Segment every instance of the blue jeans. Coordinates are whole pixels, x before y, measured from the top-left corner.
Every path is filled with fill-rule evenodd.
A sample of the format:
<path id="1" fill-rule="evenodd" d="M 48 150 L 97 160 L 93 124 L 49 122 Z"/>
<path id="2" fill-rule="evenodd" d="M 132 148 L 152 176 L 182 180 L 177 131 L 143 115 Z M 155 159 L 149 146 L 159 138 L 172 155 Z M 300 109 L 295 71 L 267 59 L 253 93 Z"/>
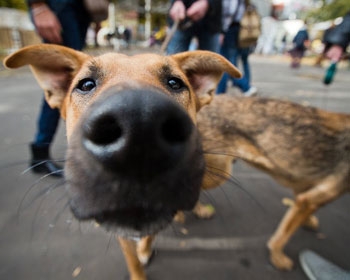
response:
<path id="1" fill-rule="evenodd" d="M 220 33 L 210 33 L 198 26 L 193 26 L 185 30 L 178 29 L 173 36 L 168 45 L 167 49 L 167 53 L 169 55 L 189 50 L 190 43 L 193 37 L 197 37 L 198 41 L 198 49 L 211 51 L 215 52 L 219 52 L 219 39 Z"/>
<path id="2" fill-rule="evenodd" d="M 90 22 L 89 16 L 84 12 L 85 10 L 82 5 L 82 1 L 66 0 L 49 0 L 47 3 L 57 16 L 61 24 L 63 32 L 62 31 L 63 45 L 78 50 L 82 50 L 85 44 L 86 33 Z M 37 123 L 37 131 L 34 139 L 33 144 L 37 146 L 49 146 L 53 140 L 55 134 L 59 123 L 60 114 L 58 109 L 51 109 L 44 98 L 43 99 L 42 104 Z"/>
<path id="3" fill-rule="evenodd" d="M 240 50 L 243 50 L 238 48 L 238 42 L 239 24 L 236 25 L 232 25 L 225 34 L 224 40 L 220 51 L 221 55 L 228 59 L 232 64 L 236 66 L 238 65 L 237 61 L 240 54 Z M 226 72 L 219 83 L 217 90 L 217 94 L 221 94 L 226 92 L 227 88 L 227 80 L 232 79 L 234 85 L 240 88 L 241 91 L 243 92 L 247 91 L 250 87 L 250 81 L 249 83 L 250 75 L 249 71 L 248 77 L 245 75 L 240 79 L 230 77 Z M 243 61 L 243 67 L 245 72 L 245 67 L 249 66 L 246 59 L 245 62 Z M 245 63 L 247 64 L 244 66 Z"/>
<path id="4" fill-rule="evenodd" d="M 248 48 L 239 48 L 238 52 L 238 56 L 241 60 L 243 71 L 244 75 L 250 85 L 251 79 L 250 66 L 248 61 L 248 57 L 250 54 L 251 50 L 248 46 Z"/>
<path id="5" fill-rule="evenodd" d="M 243 92 L 247 91 L 250 87 L 250 76 L 251 78 L 250 71 L 250 67 L 248 61 L 248 57 L 250 53 L 250 49 L 248 48 L 239 48 L 238 50 L 237 57 L 236 62 L 237 60 L 237 65 L 236 65 L 238 68 L 238 61 L 239 57 L 242 63 L 243 73 L 243 77 L 240 79 L 231 78 L 233 85 L 241 89 L 242 93 Z"/>

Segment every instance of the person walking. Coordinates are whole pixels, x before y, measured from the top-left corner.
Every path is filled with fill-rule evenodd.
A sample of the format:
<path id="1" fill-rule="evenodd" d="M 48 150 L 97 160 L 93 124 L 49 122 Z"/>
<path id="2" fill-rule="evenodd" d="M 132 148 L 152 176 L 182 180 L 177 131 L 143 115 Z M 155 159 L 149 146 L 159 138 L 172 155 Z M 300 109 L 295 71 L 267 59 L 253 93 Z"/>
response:
<path id="1" fill-rule="evenodd" d="M 334 78 L 336 72 L 337 64 L 341 59 L 346 49 L 350 43 L 350 11 L 348 11 L 346 15 L 343 17 L 343 21 L 338 25 L 333 28 L 327 35 L 325 39 L 326 44 L 328 45 L 328 49 L 325 56 L 331 60 L 330 64 L 326 71 L 323 81 L 324 84 L 327 85 L 331 84 Z"/>
<path id="2" fill-rule="evenodd" d="M 291 68 L 299 68 L 301 63 L 302 58 L 303 58 L 309 42 L 309 35 L 308 33 L 306 24 L 304 23 L 300 30 L 299 30 L 295 36 L 292 41 L 294 45 L 290 53 L 292 59 L 291 64 Z"/>
<path id="3" fill-rule="evenodd" d="M 240 22 L 248 5 L 250 5 L 249 1 L 245 0 L 223 0 L 222 5 L 223 9 L 222 24 L 223 28 L 221 49 L 220 53 L 236 66 L 238 66 L 238 59 L 241 58 L 243 66 L 243 77 L 240 79 L 232 78 L 226 72 L 223 76 L 217 88 L 217 94 L 221 94 L 226 93 L 228 80 L 231 79 L 234 85 L 240 89 L 244 96 L 252 96 L 257 94 L 257 88 L 251 86 L 250 81 L 251 77 L 250 70 L 250 66 L 248 61 L 248 57 L 251 51 L 249 46 L 243 48 L 239 47 L 239 40 Z"/>
<path id="4" fill-rule="evenodd" d="M 326 54 L 331 46 L 331 44 L 327 42 L 327 38 L 332 31 L 335 26 L 336 26 L 334 22 L 335 21 L 333 21 L 328 29 L 326 29 L 323 35 L 322 41 L 323 47 L 322 53 L 316 58 L 314 66 L 321 67 L 322 65 L 322 61 L 326 58 Z"/>
<path id="5" fill-rule="evenodd" d="M 192 39 L 195 38 L 198 40 L 198 49 L 219 52 L 219 39 L 221 28 L 221 0 L 173 0 L 169 12 L 169 22 L 172 26 L 175 22 L 179 22 L 179 25 L 168 45 L 166 51 L 169 55 L 189 50 Z"/>
<path id="6" fill-rule="evenodd" d="M 63 45 L 78 50 L 82 50 L 85 44 L 85 39 L 88 27 L 90 23 L 90 17 L 85 9 L 83 5 L 83 1 L 77 0 L 27 0 L 27 4 L 29 9 L 32 20 L 39 35 L 45 43 L 51 43 Z M 50 148 L 59 123 L 60 115 L 58 109 L 51 109 L 43 97 L 37 123 L 37 129 L 33 141 L 30 145 L 31 157 L 30 165 L 32 172 L 37 173 L 48 174 L 52 176 L 61 177 L 63 176 L 62 168 L 53 161 L 50 156 Z"/>

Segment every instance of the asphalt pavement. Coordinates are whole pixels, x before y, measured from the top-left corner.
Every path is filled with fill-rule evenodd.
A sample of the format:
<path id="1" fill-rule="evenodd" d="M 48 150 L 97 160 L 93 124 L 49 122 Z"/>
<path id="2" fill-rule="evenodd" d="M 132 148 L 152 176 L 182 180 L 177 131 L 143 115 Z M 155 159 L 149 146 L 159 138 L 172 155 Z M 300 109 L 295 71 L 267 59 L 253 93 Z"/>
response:
<path id="1" fill-rule="evenodd" d="M 120 249 L 112 233 L 106 232 L 93 222 L 78 223 L 72 216 L 67 206 L 67 199 L 60 180 L 40 177 L 26 170 L 29 157 L 28 144 L 32 139 L 42 93 L 27 67 L 13 72 L 0 67 L 0 179 L 0 280 L 42 280 L 52 279 L 56 280 L 79 279 L 90 280 L 127 279 L 127 269 Z M 234 180 L 216 189 L 202 194 L 201 201 L 213 204 L 217 212 L 212 220 L 199 220 L 187 212 L 185 225 L 173 224 L 160 233 L 154 245 L 156 253 L 152 263 L 146 268 L 149 279 L 154 280 L 209 280 L 248 279 L 285 280 L 306 279 L 298 260 L 299 253 L 304 249 L 311 249 L 346 270 L 350 270 L 350 198 L 349 193 L 316 212 L 321 224 L 318 232 L 299 229 L 288 244 L 285 251 L 295 262 L 295 268 L 289 272 L 278 271 L 269 263 L 266 242 L 273 233 L 287 208 L 282 202 L 283 197 L 292 197 L 291 191 L 275 182 L 267 175 L 248 166 L 241 161 L 233 166 Z M 345 67 L 338 70 L 334 83 L 327 87 L 321 82 L 325 69 L 303 64 L 299 70 L 290 69 L 286 57 L 252 55 L 250 59 L 252 67 L 253 85 L 257 87 L 261 96 L 285 99 L 334 111 L 350 113 L 350 70 Z M 57 159 L 64 159 L 66 146 L 64 123 L 62 122 L 53 146 L 52 154 Z M 230 89 L 229 94 L 238 94 L 237 89 Z"/>

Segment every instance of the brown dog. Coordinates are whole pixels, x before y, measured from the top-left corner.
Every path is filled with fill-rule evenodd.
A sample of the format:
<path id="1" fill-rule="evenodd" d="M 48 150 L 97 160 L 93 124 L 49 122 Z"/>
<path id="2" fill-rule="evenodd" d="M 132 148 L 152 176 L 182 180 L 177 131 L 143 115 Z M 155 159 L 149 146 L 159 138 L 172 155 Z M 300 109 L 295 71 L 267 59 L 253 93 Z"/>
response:
<path id="1" fill-rule="evenodd" d="M 231 164 L 234 159 L 241 159 L 254 167 L 266 172 L 282 184 L 292 189 L 297 199 L 285 215 L 280 224 L 268 243 L 271 261 L 277 268 L 288 270 L 292 268 L 293 262 L 283 252 L 284 247 L 294 232 L 302 225 L 307 225 L 315 228 L 318 224 L 317 219 L 311 215 L 321 206 L 335 199 L 350 189 L 350 115 L 328 112 L 310 107 L 306 107 L 290 102 L 259 98 L 243 98 L 221 95 L 214 98 L 210 105 L 203 108 L 197 116 L 197 125 L 203 137 L 203 145 L 206 156 L 207 169 L 202 188 L 208 189 L 218 186 L 231 176 Z"/>
<path id="2" fill-rule="evenodd" d="M 144 54 L 131 57 L 120 54 L 107 54 L 95 57 L 60 46 L 42 44 L 25 48 L 6 58 L 4 62 L 7 67 L 12 68 L 30 65 L 40 85 L 44 89 L 47 101 L 51 107 L 60 109 L 62 117 L 66 120 L 68 147 L 65 169 L 66 186 L 70 201 L 70 206 L 75 216 L 81 220 L 94 219 L 103 225 L 117 232 L 130 273 L 132 280 L 146 279 L 140 260 L 146 263 L 150 255 L 152 236 L 171 222 L 174 215 L 178 210 L 192 209 L 198 198 L 205 167 L 200 135 L 195 125 L 197 111 L 211 100 L 218 82 L 225 71 L 236 77 L 240 77 L 239 71 L 230 63 L 220 55 L 204 51 L 188 52 L 166 57 L 152 54 Z M 132 238 L 145 236 L 150 235 L 142 239 L 137 248 Z"/>

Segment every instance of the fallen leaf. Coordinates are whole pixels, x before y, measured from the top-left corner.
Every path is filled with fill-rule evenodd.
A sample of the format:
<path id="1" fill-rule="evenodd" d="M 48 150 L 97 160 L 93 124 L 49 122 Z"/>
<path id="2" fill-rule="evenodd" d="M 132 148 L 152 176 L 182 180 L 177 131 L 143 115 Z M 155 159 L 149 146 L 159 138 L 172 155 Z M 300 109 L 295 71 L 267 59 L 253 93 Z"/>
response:
<path id="1" fill-rule="evenodd" d="M 74 278 L 77 277 L 80 273 L 82 269 L 79 265 L 78 267 L 75 268 L 72 274 L 73 279 Z"/>

